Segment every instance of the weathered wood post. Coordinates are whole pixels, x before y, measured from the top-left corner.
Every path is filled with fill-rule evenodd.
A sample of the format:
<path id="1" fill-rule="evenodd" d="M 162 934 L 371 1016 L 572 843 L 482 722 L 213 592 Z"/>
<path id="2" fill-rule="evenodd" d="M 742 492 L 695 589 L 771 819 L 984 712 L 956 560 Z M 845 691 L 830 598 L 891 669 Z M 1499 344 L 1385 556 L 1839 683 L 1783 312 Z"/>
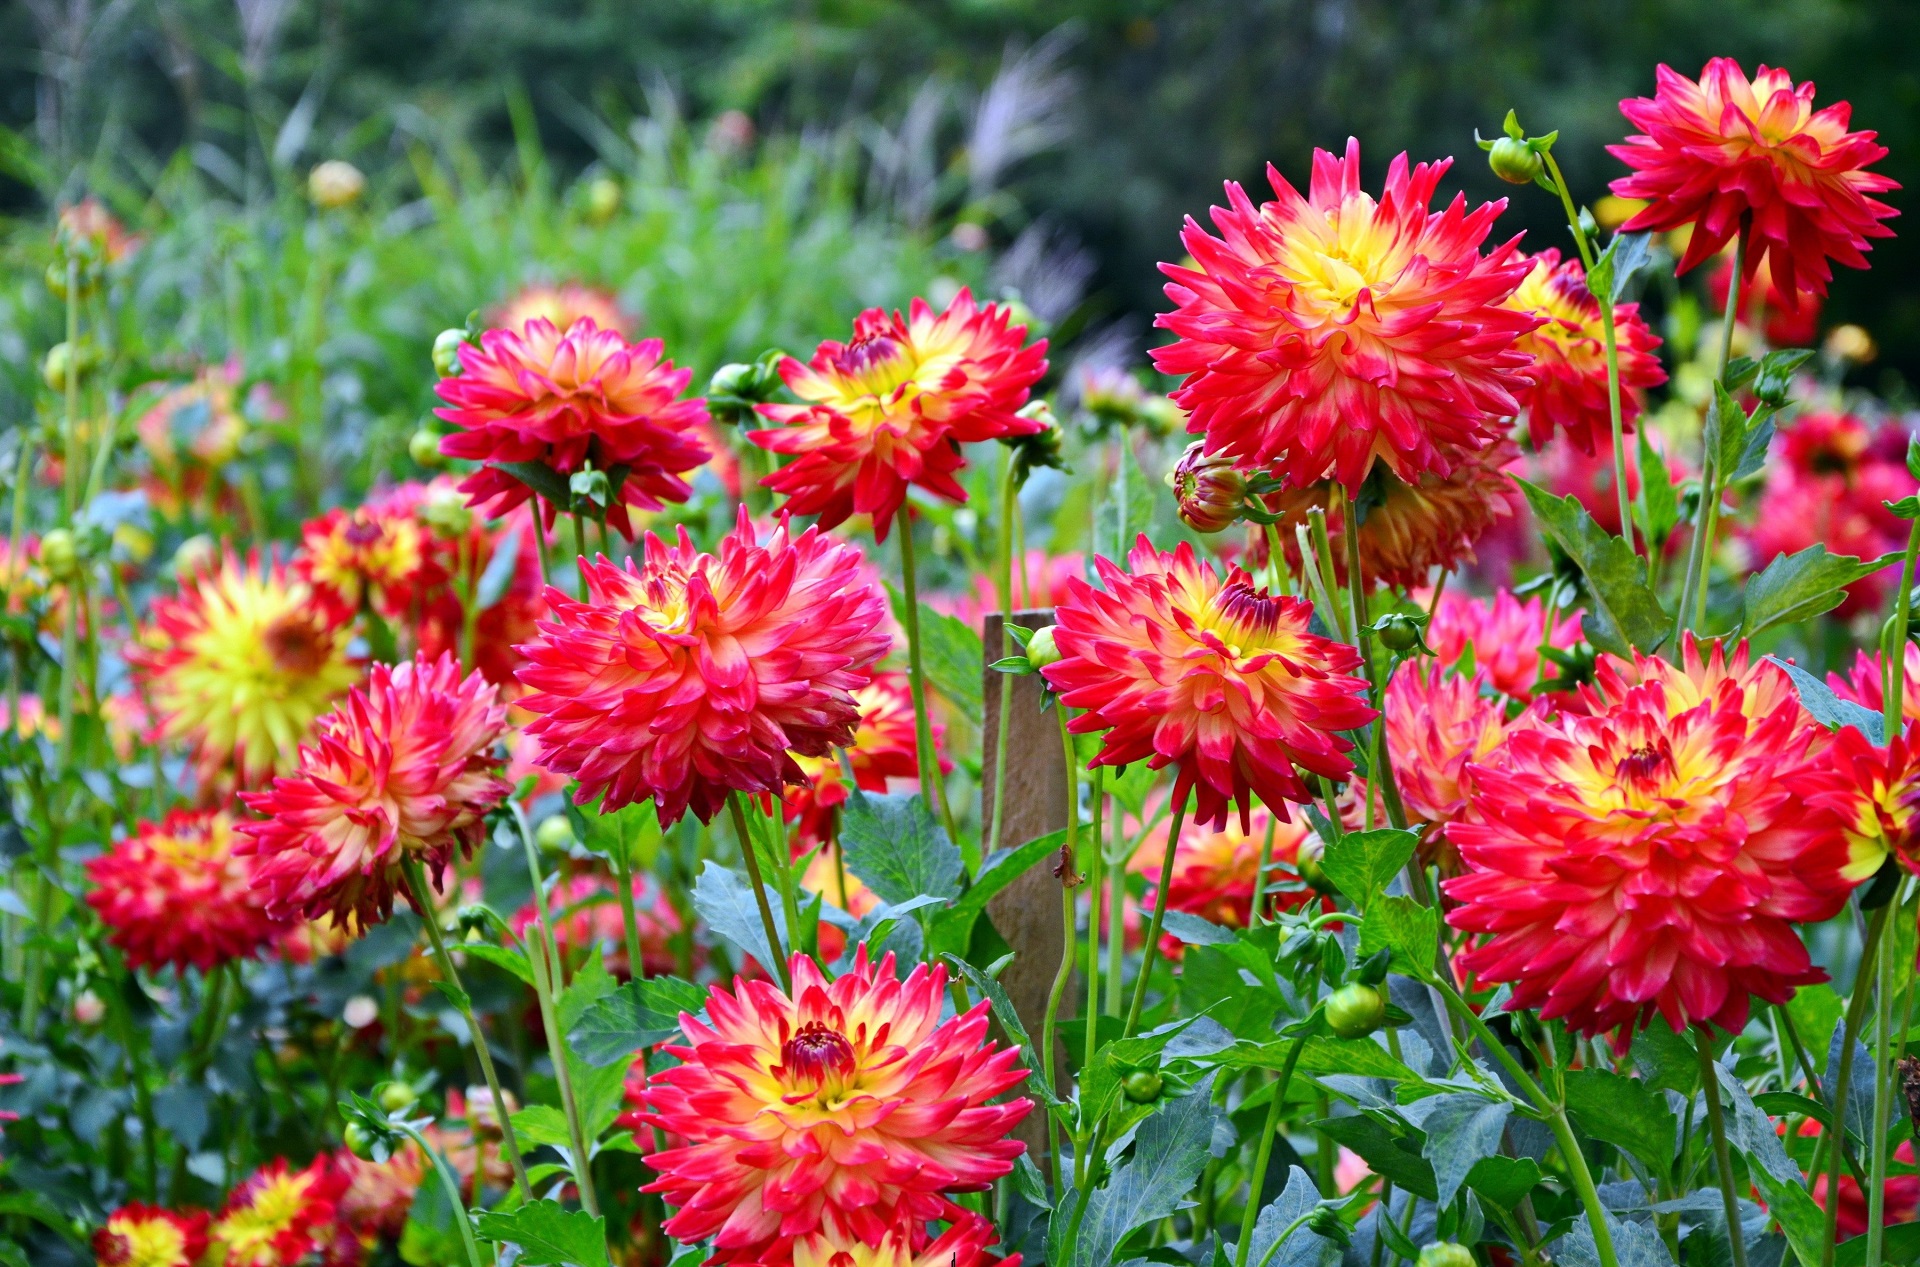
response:
<path id="1" fill-rule="evenodd" d="M 1000 708 L 1009 707 L 1002 848 L 1011 848 L 1066 826 L 1067 772 L 1055 714 L 1041 711 L 1042 683 L 1038 677 L 1003 674 L 986 669 L 983 722 L 982 823 L 988 823 L 992 813 Z M 1036 865 L 989 901 L 988 916 L 1017 955 L 1001 976 L 1001 983 L 1035 1043 L 1040 1042 L 1047 1001 L 1063 952 L 1060 884 L 1048 862 Z M 1045 1110 L 1030 1113 L 1018 1132 L 1037 1160 L 1045 1152 Z M 988 665 L 1002 657 L 1002 615 L 987 615 L 982 633 Z M 1051 608 L 1014 612 L 1013 623 L 1032 630 L 1055 623 Z M 1055 1075 L 1065 1073 L 1060 1053 L 1053 1053 Z M 1063 1004 L 1062 1016 L 1072 1016 L 1073 1008 Z"/>

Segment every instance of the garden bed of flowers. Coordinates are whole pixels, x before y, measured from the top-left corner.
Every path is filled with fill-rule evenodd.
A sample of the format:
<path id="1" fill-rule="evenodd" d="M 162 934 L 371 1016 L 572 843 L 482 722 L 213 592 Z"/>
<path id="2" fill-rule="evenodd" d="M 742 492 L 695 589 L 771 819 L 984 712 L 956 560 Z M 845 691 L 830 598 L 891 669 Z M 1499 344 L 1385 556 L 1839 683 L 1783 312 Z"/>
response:
<path id="1" fill-rule="evenodd" d="M 1783 71 L 1719 60 L 1628 102 L 1611 190 L 1577 190 L 1514 116 L 1480 148 L 1516 197 L 1554 199 L 1568 220 L 1558 244 L 1503 236 L 1502 210 L 1442 193 L 1450 162 L 1397 157 L 1371 182 L 1355 140 L 1173 232 L 1158 342 L 1140 365 L 1067 337 L 958 253 L 869 222 L 827 168 L 643 134 L 629 168 L 559 191 L 532 161 L 511 190 L 416 155 L 417 200 L 393 206 L 337 160 L 271 205 L 223 211 L 153 200 L 137 218 L 86 197 L 10 248 L 0 334 L 26 416 L 6 436 L 4 801 L 0 803 L 0 1262 L 13 1267 L 569 1267 L 1097 1267 L 1145 1262 L 1217 1267 L 1866 1267 L 1920 1261 L 1920 1053 L 1914 1054 L 1920 650 L 1911 643 L 1920 457 L 1909 419 L 1852 386 L 1872 336 L 1820 320 L 1833 265 L 1862 268 L 1893 215 L 1874 137 Z"/>

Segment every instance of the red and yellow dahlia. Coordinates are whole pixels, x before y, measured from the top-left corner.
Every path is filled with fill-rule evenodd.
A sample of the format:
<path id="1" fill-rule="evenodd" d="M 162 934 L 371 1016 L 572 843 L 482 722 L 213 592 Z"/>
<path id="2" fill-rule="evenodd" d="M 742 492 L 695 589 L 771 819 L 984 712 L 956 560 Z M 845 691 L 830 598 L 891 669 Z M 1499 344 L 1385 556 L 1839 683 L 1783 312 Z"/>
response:
<path id="1" fill-rule="evenodd" d="M 1875 712 L 1884 714 L 1885 668 L 1883 656 L 1862 651 L 1857 653 L 1853 669 L 1845 679 L 1834 673 L 1828 674 L 1828 684 L 1840 698 L 1861 704 Z M 1902 687 L 1902 712 L 1904 723 L 1920 720 L 1920 644 L 1909 642 L 1903 656 L 1904 679 Z"/>
<path id="2" fill-rule="evenodd" d="M 160 823 L 141 821 L 131 835 L 85 865 L 92 888 L 85 897 L 108 930 L 108 939 L 135 969 L 198 967 L 204 973 L 223 963 L 251 956 L 281 935 L 285 927 L 266 913 L 266 896 L 257 886 L 251 861 L 237 853 L 232 821 L 225 812 L 172 810 Z"/>
<path id="3" fill-rule="evenodd" d="M 1581 640 L 1581 615 L 1578 611 L 1557 615 L 1551 632 L 1545 628 L 1547 616 L 1542 599 L 1536 595 L 1521 603 L 1509 590 L 1500 589 L 1490 600 L 1470 597 L 1454 591 L 1442 594 L 1427 628 L 1425 638 L 1443 666 L 1452 667 L 1471 651 L 1474 666 L 1494 689 L 1515 700 L 1529 701 L 1541 680 L 1543 661 L 1542 648 L 1570 649 Z"/>
<path id="4" fill-rule="evenodd" d="M 867 671 L 888 649 L 885 602 L 873 587 L 860 581 L 858 552 L 813 528 L 795 538 L 783 518 L 763 543 L 743 508 L 718 557 L 698 552 L 682 529 L 676 547 L 648 534 L 643 565 L 583 562 L 590 597 L 583 603 L 549 588 L 550 620 L 541 622 L 518 677 L 531 690 L 516 703 L 537 716 L 526 730 L 540 745 L 538 764 L 579 780 L 578 799 L 584 803 L 604 792 L 606 811 L 654 797 L 663 824 L 674 823 L 689 809 L 710 822 L 730 791 L 779 794 L 785 784 L 804 780 L 793 755 L 820 757 L 851 742 L 860 715 L 853 693 L 866 683 Z"/>
<path id="5" fill-rule="evenodd" d="M 1872 196 L 1900 187 L 1891 178 L 1864 170 L 1888 154 L 1872 132 L 1849 132 L 1851 108 L 1845 101 L 1815 111 L 1813 83 L 1795 84 L 1784 70 L 1760 66 L 1751 82 L 1735 60 L 1717 57 L 1707 63 L 1697 83 L 1662 65 L 1656 70 L 1656 96 L 1621 101 L 1621 111 L 1640 132 L 1607 149 L 1634 172 L 1611 183 L 1614 194 L 1647 200 L 1649 205 L 1624 223 L 1623 231 L 1692 229 L 1679 269 L 1683 273 L 1717 255 L 1738 233 L 1747 236 L 1744 273 L 1749 280 L 1765 260 L 1783 292 L 1825 295 L 1831 277 L 1830 260 L 1865 269 L 1868 239 L 1893 235 L 1882 222 L 1897 212 Z"/>
<path id="6" fill-rule="evenodd" d="M 196 1267 L 207 1251 L 209 1214 L 202 1210 L 177 1211 L 134 1202 L 118 1208 L 93 1235 L 91 1245 L 98 1267 Z"/>
<path id="7" fill-rule="evenodd" d="M 512 790 L 499 776 L 494 747 L 506 731 L 506 711 L 495 690 L 477 671 L 462 680 L 457 663 L 446 655 L 431 661 L 423 656 L 398 666 L 375 665 L 365 687 L 354 689 L 338 710 L 320 721 L 312 745 L 302 745 L 297 776 L 277 778 L 269 790 L 242 794 L 247 805 L 264 818 L 239 825 L 251 839 L 241 849 L 257 857 L 257 875 L 276 914 L 354 918 L 363 927 L 391 915 L 394 894 L 404 886 L 403 862 L 418 859 L 437 882 L 456 849 L 464 856 L 483 839 L 483 816 Z"/>
<path id="8" fill-rule="evenodd" d="M 1834 816 L 1814 803 L 1825 782 L 1825 732 L 1804 712 L 1784 671 L 1715 644 L 1707 660 L 1690 637 L 1681 667 L 1650 657 L 1602 661 L 1594 685 L 1581 688 L 1586 715 L 1569 711 L 1515 725 L 1487 762 L 1470 767 L 1469 812 L 1447 828 L 1468 872 L 1445 882 L 1451 924 L 1478 939 L 1456 962 L 1485 983 L 1512 983 L 1515 1003 L 1590 1035 L 1615 1030 L 1618 1043 L 1657 1012 L 1675 1029 L 1708 1022 L 1737 1033 L 1747 1019 L 1750 995 L 1784 1003 L 1796 986 L 1822 980 L 1793 925 L 1831 918 L 1853 887 L 1879 867 L 1879 855 L 1850 846 Z"/>
<path id="9" fill-rule="evenodd" d="M 294 560 L 295 569 L 342 624 L 358 614 L 364 603 L 389 618 L 406 617 L 412 604 L 429 586 L 444 585 L 448 574 L 438 558 L 430 532 L 417 516 L 413 498 L 388 494 L 350 511 L 338 507 L 303 525 L 301 547 Z"/>
<path id="10" fill-rule="evenodd" d="M 763 1255 L 765 1267 L 1019 1267 L 1021 1256 L 1016 1254 L 1004 1259 L 991 1252 L 998 1236 L 990 1221 L 953 1205 L 946 1216 L 953 1223 L 935 1238 L 926 1234 L 923 1221 L 908 1220 L 890 1228 L 872 1243 L 829 1220 L 820 1230 L 794 1239 L 785 1256 Z"/>
<path id="11" fill-rule="evenodd" d="M 1485 692 L 1486 676 L 1478 671 L 1472 677 L 1445 674 L 1437 664 L 1425 662 L 1402 666 L 1389 683 L 1383 697 L 1385 741 L 1392 759 L 1395 783 L 1410 821 L 1430 825 L 1425 838 L 1436 847 L 1441 867 L 1448 872 L 1458 871 L 1457 860 L 1444 841 L 1444 828 L 1464 813 L 1473 784 L 1473 769 L 1497 749 L 1509 727 L 1501 699 Z M 1363 823 L 1368 784 L 1357 779 L 1350 786 Z M 1385 823 L 1383 811 L 1376 801 L 1375 824 Z"/>
<path id="12" fill-rule="evenodd" d="M 895 672 L 880 673 L 852 694 L 860 715 L 852 743 L 845 751 L 855 785 L 868 792 L 887 792 L 890 779 L 916 779 L 918 774 L 915 718 L 907 675 Z M 785 795 L 785 817 L 795 827 L 791 840 L 796 853 L 830 838 L 832 813 L 852 792 L 836 754 L 819 757 L 796 757 L 805 780 Z M 951 770 L 951 763 L 940 750 L 945 727 L 934 721 L 931 735 L 943 773 Z"/>
<path id="13" fill-rule="evenodd" d="M 1353 771 L 1342 732 L 1371 720 L 1355 649 L 1307 631 L 1313 607 L 1304 600 L 1271 596 L 1238 567 L 1229 566 L 1225 581 L 1184 542 L 1175 553 L 1160 552 L 1142 535 L 1129 557 L 1130 573 L 1103 558 L 1095 561 L 1105 592 L 1074 579 L 1069 600 L 1056 610 L 1056 641 L 1063 658 L 1042 670 L 1065 704 L 1085 711 L 1069 725 L 1077 733 L 1107 732 L 1092 764 L 1122 766 L 1145 759 L 1153 769 L 1176 765 L 1175 800 L 1196 794 L 1195 822 L 1224 826 L 1230 803 L 1240 804 L 1242 831 L 1248 830 L 1252 796 L 1284 815 L 1284 802 L 1311 799 L 1296 767 L 1340 781 Z"/>
<path id="14" fill-rule="evenodd" d="M 533 320 L 545 320 L 560 330 L 567 330 L 582 318 L 590 319 L 600 330 L 613 331 L 629 339 L 637 326 L 638 320 L 623 308 L 617 296 L 607 290 L 575 281 L 557 284 L 542 282 L 529 283 L 507 299 L 495 313 L 493 325 L 518 332 Z"/>
<path id="15" fill-rule="evenodd" d="M 915 298 L 906 317 L 875 308 L 858 315 L 851 342 L 824 341 L 805 365 L 790 356 L 781 362 L 781 378 L 803 405 L 758 405 L 759 412 L 779 427 L 749 433 L 754 444 L 797 458 L 762 482 L 787 496 L 786 509 L 795 514 L 818 514 L 820 527 L 831 528 L 855 514 L 870 514 L 877 539 L 884 539 L 911 483 L 961 503 L 968 495 L 954 477 L 963 464 L 958 444 L 1039 433 L 1046 424 L 1017 414 L 1046 368 L 1044 340 L 1025 345 L 1026 327 L 1010 324 L 1009 309 L 996 305 L 978 306 L 964 288 L 943 313 L 936 313 L 922 300 Z"/>
<path id="16" fill-rule="evenodd" d="M 1548 248 L 1533 257 L 1529 272 L 1507 305 L 1540 318 L 1542 324 L 1521 337 L 1516 346 L 1533 358 L 1530 374 L 1534 384 L 1519 396 L 1526 412 L 1529 436 L 1535 448 L 1544 447 L 1558 428 L 1583 452 L 1593 453 L 1597 436 L 1603 448 L 1612 444 L 1603 315 L 1578 259 L 1561 260 L 1559 251 Z M 1642 409 L 1642 392 L 1665 382 L 1667 376 L 1655 352 L 1661 341 L 1640 317 L 1637 303 L 1614 306 L 1623 425 L 1629 432 Z"/>
<path id="17" fill-rule="evenodd" d="M 278 1158 L 258 1170 L 234 1189 L 211 1227 L 211 1241 L 224 1255 L 221 1267 L 293 1267 L 332 1244 L 338 1203 L 348 1187 L 348 1176 L 332 1165 L 330 1156 L 323 1154 L 301 1170 L 292 1170 L 285 1158 Z"/>
<path id="18" fill-rule="evenodd" d="M 436 389 L 446 405 L 435 413 L 459 429 L 440 442 L 444 454 L 487 464 L 460 483 L 471 503 L 496 518 L 533 498 L 532 488 L 500 466 L 504 463 L 535 463 L 566 477 L 591 465 L 618 484 L 607 513 L 608 523 L 631 538 L 630 506 L 649 511 L 686 499 L 690 489 L 683 476 L 706 461 L 708 453 L 700 438 L 708 413 L 703 399 L 678 400 L 692 374 L 662 359 L 663 343 L 655 338 L 632 343 L 584 317 L 563 332 L 551 322 L 537 317 L 519 329 L 496 329 L 459 348 L 462 373 L 441 380 Z M 557 507 L 543 498 L 543 512 L 551 525 Z"/>
<path id="19" fill-rule="evenodd" d="M 1844 726 L 1835 731 L 1825 756 L 1832 774 L 1830 786 L 1808 800 L 1837 816 L 1859 875 L 1870 875 L 1890 853 L 1911 871 L 1920 875 L 1920 751 L 1915 751 L 1920 732 L 1911 722 L 1884 747 L 1877 746 L 1855 728 Z"/>
<path id="20" fill-rule="evenodd" d="M 682 1243 L 712 1239 L 716 1261 L 749 1260 L 779 1237 L 805 1237 L 834 1224 L 874 1246 L 902 1221 L 949 1218 L 945 1193 L 983 1190 L 1010 1170 L 1024 1146 L 1007 1136 L 1032 1107 L 1028 1099 L 991 1103 L 1026 1077 L 1016 1049 L 999 1049 L 989 1039 L 986 1003 L 942 1022 L 947 970 L 920 964 L 901 982 L 891 953 L 874 966 L 862 945 L 850 970 L 829 983 L 807 956 L 792 957 L 793 997 L 765 981 L 736 981 L 735 993 L 717 985 L 708 997 L 708 1024 L 682 1013 L 686 1045 L 665 1049 L 682 1063 L 651 1076 L 642 1092 L 645 1122 L 688 1141 L 645 1159 L 661 1176 L 650 1186 L 678 1208 L 663 1228 Z"/>
<path id="21" fill-rule="evenodd" d="M 1343 158 L 1317 150 L 1306 198 L 1269 166 L 1275 201 L 1256 207 L 1236 182 L 1225 185 L 1230 207 L 1213 209 L 1218 240 L 1189 218 L 1181 236 L 1196 266 L 1162 265 L 1176 310 L 1156 318 L 1178 340 L 1151 353 L 1159 371 L 1185 379 L 1172 398 L 1189 411 L 1188 431 L 1206 436 L 1207 451 L 1230 454 L 1252 467 L 1270 467 L 1297 488 L 1331 477 L 1356 494 L 1377 460 L 1407 483 L 1450 474 L 1460 459 L 1503 433 L 1528 385 L 1529 356 L 1515 345 L 1540 319 L 1505 306 L 1529 269 L 1516 241 L 1479 253 L 1505 200 L 1467 211 L 1463 196 L 1436 214 L 1428 207 L 1451 160 L 1410 166 L 1404 154 L 1393 159 L 1380 200 L 1361 191 L 1359 143 L 1350 139 Z"/>
<path id="22" fill-rule="evenodd" d="M 243 784 L 254 784 L 293 767 L 298 746 L 314 721 L 359 675 L 346 656 L 346 636 L 315 603 L 310 589 L 280 563 L 240 562 L 229 552 L 215 567 L 183 581 L 177 597 L 155 599 L 149 621 L 125 652 L 158 720 L 157 739 L 189 743 L 205 779 L 231 766 Z"/>

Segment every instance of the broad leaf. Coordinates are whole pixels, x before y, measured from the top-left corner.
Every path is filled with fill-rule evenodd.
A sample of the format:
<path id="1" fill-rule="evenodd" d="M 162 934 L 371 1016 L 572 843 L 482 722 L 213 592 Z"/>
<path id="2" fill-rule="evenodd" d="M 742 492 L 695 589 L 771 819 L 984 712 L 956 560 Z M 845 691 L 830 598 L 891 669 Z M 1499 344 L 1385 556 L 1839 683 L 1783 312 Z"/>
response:
<path id="1" fill-rule="evenodd" d="M 624 1104 L 626 1067 L 618 1063 L 597 1067 L 582 1060 L 577 1052 L 568 1054 L 568 1069 L 585 1139 L 590 1152 L 595 1141 L 617 1118 Z"/>
<path id="2" fill-rule="evenodd" d="M 1822 681 L 1793 664 L 1775 657 L 1767 657 L 1771 662 L 1786 672 L 1793 683 L 1802 705 L 1818 722 L 1830 728 L 1850 726 L 1861 732 L 1877 747 L 1885 744 L 1883 713 L 1850 701 L 1841 699 Z M 1802 1035 L 1806 1041 L 1817 1043 L 1825 1036 Z"/>
<path id="3" fill-rule="evenodd" d="M 696 912 L 714 930 L 765 968 L 772 970 L 779 962 L 779 957 L 768 947 L 765 927 L 751 883 L 744 875 L 708 860 L 695 884 L 693 899 Z M 768 893 L 768 904 L 783 945 L 789 944 L 781 904 L 773 893 Z"/>
<path id="4" fill-rule="evenodd" d="M 935 954 L 964 952 L 975 923 L 992 898 L 1044 859 L 1057 855 L 1066 836 L 1064 829 L 1031 840 L 1012 850 L 999 850 L 985 860 L 979 873 L 962 896 L 943 905 L 928 922 L 928 934 Z"/>
<path id="5" fill-rule="evenodd" d="M 1669 468 L 1665 460 L 1652 446 L 1647 426 L 1641 426 L 1636 433 L 1637 461 L 1640 483 L 1639 503 L 1643 530 L 1649 542 L 1664 543 L 1671 535 L 1678 522 L 1678 503 Z"/>
<path id="6" fill-rule="evenodd" d="M 1091 1194 L 1069 1259 L 1055 1261 L 1062 1267 L 1110 1267 L 1120 1245 L 1133 1229 L 1172 1215 L 1184 1206 L 1188 1194 L 1211 1155 L 1216 1113 L 1211 1101 L 1214 1077 L 1210 1074 L 1185 1095 L 1164 1104 L 1138 1128 L 1131 1159 L 1117 1168 L 1106 1185 Z"/>
<path id="7" fill-rule="evenodd" d="M 535 983 L 532 968 L 526 957 L 519 949 L 499 946 L 484 942 L 462 943 L 458 948 L 463 955 L 503 968 L 530 987 Z"/>
<path id="8" fill-rule="evenodd" d="M 1755 1175 L 1764 1170 L 1783 1183 L 1798 1186 L 1801 1180 L 1799 1169 L 1788 1156 L 1771 1119 L 1757 1107 L 1743 1084 L 1727 1068 L 1716 1061 L 1714 1065 L 1719 1090 L 1729 1121 L 1729 1142 L 1748 1157 Z"/>
<path id="9" fill-rule="evenodd" d="M 1609 1211 L 1603 1211 L 1618 1267 L 1672 1267 L 1673 1260 L 1659 1234 L 1651 1224 L 1618 1219 Z M 1576 1220 L 1571 1231 L 1560 1241 L 1554 1260 L 1560 1267 L 1602 1267 L 1591 1225 L 1583 1212 Z"/>
<path id="10" fill-rule="evenodd" d="M 1644 565 L 1628 541 L 1604 531 L 1571 494 L 1561 499 L 1526 480 L 1515 478 L 1540 524 L 1584 574 L 1596 610 L 1589 612 L 1585 625 L 1587 640 L 1598 648 L 1629 659 L 1633 649 L 1651 652 L 1671 633 L 1671 619 L 1645 581 Z"/>
<path id="11" fill-rule="evenodd" d="M 1707 452 L 1713 456 L 1718 481 L 1723 487 L 1728 481 L 1725 474 L 1736 466 L 1745 450 L 1748 437 L 1748 416 L 1724 385 L 1716 381 L 1714 385 L 1714 396 L 1709 405 L 1704 423 L 1704 441 Z"/>
<path id="12" fill-rule="evenodd" d="M 1424 980 L 1432 976 L 1435 968 L 1438 931 L 1438 914 L 1432 907 L 1424 906 L 1409 898 L 1394 896 L 1380 896 L 1369 905 L 1360 929 L 1359 944 L 1362 959 L 1386 948 L 1392 952 L 1392 965 L 1395 970 Z"/>
<path id="13" fill-rule="evenodd" d="M 923 895 L 945 898 L 957 898 L 963 869 L 961 854 L 919 796 L 870 795 L 855 788 L 843 808 L 840 833 L 846 866 L 883 900 L 897 905 Z"/>
<path id="14" fill-rule="evenodd" d="M 540 1200 L 506 1213 L 482 1212 L 476 1225 L 480 1236 L 490 1241 L 518 1246 L 521 1252 L 517 1262 L 528 1267 L 606 1267 L 608 1260 L 604 1219 L 579 1211 L 570 1211 L 555 1201 Z"/>
<path id="15" fill-rule="evenodd" d="M 1326 841 L 1322 867 L 1327 877 L 1364 912 L 1375 897 L 1383 891 L 1404 868 L 1412 857 L 1418 842 L 1418 834 L 1409 830 L 1388 828 L 1369 831 L 1349 832 Z"/>
<path id="16" fill-rule="evenodd" d="M 654 803 L 650 798 L 644 802 L 628 805 L 610 814 L 582 812 L 587 829 L 582 841 L 588 849 L 606 856 L 638 872 L 652 866 L 664 838 Z"/>
<path id="17" fill-rule="evenodd" d="M 543 498 L 557 510 L 564 511 L 571 503 L 571 495 L 567 477 L 542 463 L 528 461 L 524 462 L 497 462 L 487 464 L 509 475 Z"/>
<path id="18" fill-rule="evenodd" d="M 1651 267 L 1654 259 L 1653 235 L 1650 231 L 1629 233 L 1616 233 L 1598 260 L 1588 278 L 1589 291 L 1609 304 L 1617 304 L 1637 293 L 1639 277 Z"/>
<path id="19" fill-rule="evenodd" d="M 1342 1259 L 1342 1246 L 1314 1232 L 1305 1224 L 1292 1226 L 1320 1204 L 1320 1194 L 1306 1172 L 1297 1165 L 1289 1168 L 1285 1189 L 1260 1214 L 1253 1228 L 1245 1261 L 1252 1267 L 1332 1267 Z M 1287 1234 L 1286 1242 L 1275 1245 L 1281 1234 Z"/>
<path id="20" fill-rule="evenodd" d="M 981 636 L 964 622 L 953 616 L 938 612 L 922 601 L 918 606 L 921 660 L 931 687 L 958 708 L 977 726 L 983 717 L 984 651 Z M 904 629 L 906 623 L 906 601 L 904 595 L 889 583 L 888 588 L 895 616 Z"/>
<path id="21" fill-rule="evenodd" d="M 559 1109 L 550 1105 L 538 1104 L 514 1112 L 511 1117 L 517 1141 L 523 1150 L 539 1146 L 550 1146 L 565 1150 L 571 1148 L 571 1137 L 564 1113 Z"/>
<path id="22" fill-rule="evenodd" d="M 977 993 L 988 1001 L 993 1014 L 1014 1044 L 1029 1057 L 1028 1085 L 1051 1106 L 1065 1103 L 1049 1089 L 1043 1075 L 1032 1058 L 1037 1048 L 1001 984 L 957 955 L 949 954 L 944 958 L 949 966 L 966 980 Z"/>
<path id="23" fill-rule="evenodd" d="M 1782 1179 L 1759 1166 L 1750 1167 L 1753 1180 L 1766 1201 L 1769 1213 L 1779 1224 L 1802 1267 L 1821 1267 L 1826 1241 L 1824 1213 L 1804 1187 L 1795 1180 Z"/>
<path id="24" fill-rule="evenodd" d="M 1475 1093 L 1449 1093 L 1419 1103 L 1431 1106 L 1421 1123 L 1427 1139 L 1422 1152 L 1433 1168 L 1440 1206 L 1450 1205 L 1476 1163 L 1499 1152 L 1504 1129 L 1513 1107 L 1507 1100 L 1489 1100 Z"/>
<path id="25" fill-rule="evenodd" d="M 590 1006 L 569 1035 L 573 1049 L 592 1065 L 605 1065 L 626 1060 L 636 1052 L 663 1041 L 679 1032 L 680 1013 L 699 1014 L 705 1005 L 707 994 L 703 988 L 673 977 L 634 980 Z"/>
<path id="26" fill-rule="evenodd" d="M 1187 945 L 1222 945 L 1234 942 L 1238 936 L 1233 930 L 1214 923 L 1192 913 L 1168 910 L 1163 915 L 1163 930 Z"/>
<path id="27" fill-rule="evenodd" d="M 1677 1131 L 1673 1115 L 1663 1095 L 1647 1082 L 1601 1070 L 1574 1070 L 1566 1075 L 1566 1101 L 1590 1136 L 1624 1150 L 1659 1174 L 1666 1174 L 1675 1156 Z"/>
<path id="28" fill-rule="evenodd" d="M 1801 622 L 1829 611 L 1843 602 L 1845 587 L 1877 571 L 1901 557 L 1895 553 L 1868 560 L 1829 554 L 1824 545 L 1816 544 L 1789 556 L 1778 555 L 1747 583 L 1740 634 L 1747 639 L 1774 625 Z"/>
<path id="29" fill-rule="evenodd" d="M 562 990 L 556 1003 L 556 1018 L 562 1033 L 569 1032 L 593 1005 L 615 991 L 617 984 L 614 979 L 606 970 L 599 949 L 595 946 L 571 982 Z"/>
<path id="30" fill-rule="evenodd" d="M 1483 1199 L 1511 1211 L 1541 1180 L 1543 1173 L 1537 1163 L 1529 1158 L 1516 1159 L 1502 1155 L 1481 1158 L 1467 1174 L 1466 1185 Z"/>
<path id="31" fill-rule="evenodd" d="M 1314 1129 L 1360 1156 L 1374 1172 L 1404 1189 L 1430 1201 L 1438 1199 L 1434 1169 L 1421 1152 L 1421 1138 L 1397 1136 L 1369 1115 L 1352 1115 L 1313 1122 Z"/>

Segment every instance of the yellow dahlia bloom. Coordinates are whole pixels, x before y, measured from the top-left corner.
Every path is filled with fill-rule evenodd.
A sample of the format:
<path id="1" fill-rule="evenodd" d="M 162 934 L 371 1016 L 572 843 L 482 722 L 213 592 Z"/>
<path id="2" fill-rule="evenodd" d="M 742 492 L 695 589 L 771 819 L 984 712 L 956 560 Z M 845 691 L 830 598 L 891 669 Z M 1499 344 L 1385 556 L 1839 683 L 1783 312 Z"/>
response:
<path id="1" fill-rule="evenodd" d="M 298 746 L 314 722 L 359 676 L 346 655 L 346 634 L 325 617 L 307 585 L 296 580 L 284 565 L 252 558 L 244 565 L 229 552 L 211 569 L 184 581 L 179 595 L 155 601 L 150 620 L 126 652 L 153 706 L 160 740 L 188 743 L 205 779 L 230 767 L 245 785 L 294 769 Z"/>

